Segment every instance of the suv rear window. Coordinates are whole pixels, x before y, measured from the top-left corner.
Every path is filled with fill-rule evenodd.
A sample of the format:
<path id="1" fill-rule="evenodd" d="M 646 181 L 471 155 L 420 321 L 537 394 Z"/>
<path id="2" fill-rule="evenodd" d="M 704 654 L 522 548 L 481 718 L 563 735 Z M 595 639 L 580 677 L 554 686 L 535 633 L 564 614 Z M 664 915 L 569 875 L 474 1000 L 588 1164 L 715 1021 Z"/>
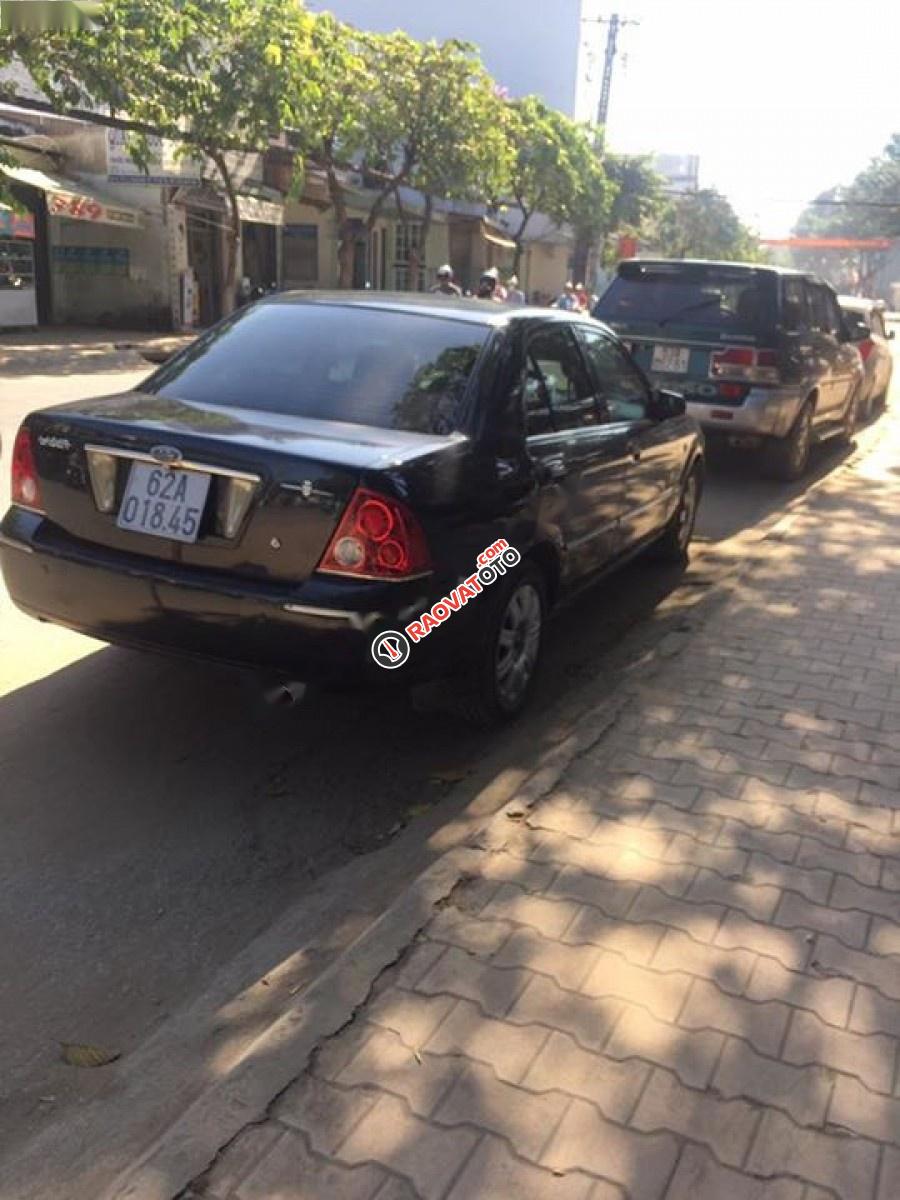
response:
<path id="1" fill-rule="evenodd" d="M 461 407 L 473 368 L 491 329 L 475 322 L 356 306 L 267 302 L 244 310 L 200 340 L 183 355 L 151 377 L 141 389 L 164 397 L 210 405 L 240 408 L 431 434 L 449 434 L 458 428 Z"/>
<path id="2" fill-rule="evenodd" d="M 770 282 L 755 271 L 712 267 L 665 265 L 641 268 L 635 263 L 623 268 L 599 302 L 594 312 L 597 318 L 615 325 L 647 324 L 660 328 L 668 326 L 697 328 L 717 335 L 739 333 L 755 336 L 770 329 L 773 323 L 772 289 Z"/>

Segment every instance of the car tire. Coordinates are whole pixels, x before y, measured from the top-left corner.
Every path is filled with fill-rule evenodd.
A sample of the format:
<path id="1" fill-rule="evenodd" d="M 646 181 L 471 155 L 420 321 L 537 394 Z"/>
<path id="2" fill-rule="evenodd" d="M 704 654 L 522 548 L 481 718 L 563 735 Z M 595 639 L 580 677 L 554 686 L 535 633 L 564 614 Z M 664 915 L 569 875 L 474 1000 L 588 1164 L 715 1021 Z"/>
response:
<path id="1" fill-rule="evenodd" d="M 689 561 L 690 545 L 694 530 L 702 492 L 702 472 L 698 466 L 694 466 L 685 480 L 676 510 L 659 539 L 654 544 L 651 551 L 654 561 L 676 565 L 684 565 Z"/>
<path id="2" fill-rule="evenodd" d="M 484 630 L 484 640 L 472 667 L 467 686 L 459 699 L 459 711 L 469 723 L 481 728 L 487 728 L 514 718 L 524 709 L 530 697 L 538 667 L 543 640 L 543 627 L 546 610 L 546 583 L 543 575 L 533 563 L 526 560 L 498 586 Z"/>
<path id="3" fill-rule="evenodd" d="M 859 402 L 860 388 L 856 387 L 852 393 L 844 413 L 839 440 L 842 444 L 847 445 L 851 444 L 857 429 L 860 418 L 859 409 Z"/>
<path id="4" fill-rule="evenodd" d="M 808 468 L 811 450 L 813 409 L 812 403 L 808 401 L 801 410 L 788 436 L 770 444 L 766 457 L 766 473 L 784 482 L 793 482 L 802 478 Z"/>

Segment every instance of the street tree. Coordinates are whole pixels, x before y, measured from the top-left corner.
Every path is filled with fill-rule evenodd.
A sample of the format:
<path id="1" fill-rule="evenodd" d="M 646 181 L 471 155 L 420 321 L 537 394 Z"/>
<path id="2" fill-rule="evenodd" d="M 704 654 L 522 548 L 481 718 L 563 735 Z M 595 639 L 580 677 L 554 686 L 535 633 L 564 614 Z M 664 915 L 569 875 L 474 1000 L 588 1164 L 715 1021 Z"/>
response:
<path id="1" fill-rule="evenodd" d="M 509 142 L 511 159 L 509 193 L 521 216 L 512 236 L 516 246 L 515 266 L 518 273 L 527 228 L 533 216 L 539 211 L 560 224 L 583 215 L 588 203 L 586 197 L 593 189 L 603 191 L 603 203 L 607 202 L 600 177 L 588 163 L 593 154 L 588 127 L 578 125 L 534 95 L 508 103 L 504 128 Z"/>
<path id="2" fill-rule="evenodd" d="M 108 0 L 91 26 L 74 33 L 33 39 L 18 49 L 37 84 L 61 111 L 78 106 L 109 112 L 133 132 L 129 147 L 136 162 L 147 161 L 147 136 L 151 133 L 176 141 L 181 153 L 202 161 L 222 185 L 227 207 L 226 235 L 227 245 L 223 306 L 227 313 L 234 305 L 241 222 L 238 201 L 240 159 L 245 153 L 266 151 L 272 139 L 295 116 L 306 80 L 312 103 L 317 84 L 311 35 L 314 19 L 294 0 L 187 0 L 177 5 L 168 0 Z"/>
<path id="3" fill-rule="evenodd" d="M 472 45 L 456 40 L 419 42 L 401 32 L 377 39 L 373 44 L 371 84 L 374 88 L 364 127 L 363 166 L 375 194 L 366 219 L 370 234 L 393 197 L 401 223 L 409 227 L 413 218 L 404 204 L 402 188 L 413 188 L 424 196 L 424 211 L 417 238 L 410 238 L 409 276 L 413 287 L 418 287 L 421 260 L 432 224 L 435 198 L 479 199 L 495 197 L 505 184 L 510 150 L 502 129 L 504 105 Z"/>
<path id="4" fill-rule="evenodd" d="M 671 258 L 700 258 L 733 261 L 764 261 L 765 257 L 753 232 L 741 222 L 728 200 L 714 189 L 703 189 L 671 198 L 662 211 L 651 239 L 655 251 Z"/>

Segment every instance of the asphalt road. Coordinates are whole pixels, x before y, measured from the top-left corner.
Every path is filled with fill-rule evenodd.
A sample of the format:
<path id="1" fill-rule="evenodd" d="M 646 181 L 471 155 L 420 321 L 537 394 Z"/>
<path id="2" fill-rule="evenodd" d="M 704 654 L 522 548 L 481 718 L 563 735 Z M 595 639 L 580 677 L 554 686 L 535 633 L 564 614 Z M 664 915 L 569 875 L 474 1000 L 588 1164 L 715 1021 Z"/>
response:
<path id="1" fill-rule="evenodd" d="M 254 682 L 228 669 L 189 665 L 113 648 L 29 620 L 16 612 L 0 586 L 0 1124 L 0 1163 L 47 1125 L 96 1095 L 99 1075 L 62 1064 L 59 1043 L 93 1043 L 127 1057 L 204 987 L 214 972 L 267 927 L 324 872 L 387 841 L 403 825 L 450 801 L 452 789 L 489 759 L 492 769 L 515 768 L 547 742 L 555 713 L 575 699 L 581 686 L 603 674 L 610 652 L 676 588 L 702 585 L 702 578 L 637 562 L 614 579 L 584 595 L 551 627 L 541 688 L 528 719 L 498 735 L 478 734 L 441 715 L 356 696 L 321 696 L 293 711 L 264 706 Z M 63 355 L 54 374 L 38 374 L 46 354 L 22 355 L 0 370 L 0 431 L 4 447 L 0 504 L 8 497 L 8 449 L 20 418 L 34 406 L 127 388 L 145 372 L 135 355 L 84 351 Z M 740 459 L 713 465 L 697 536 L 708 545 L 722 543 L 779 511 L 801 490 L 765 482 Z M 833 470 L 841 454 L 820 455 L 817 473 Z"/>

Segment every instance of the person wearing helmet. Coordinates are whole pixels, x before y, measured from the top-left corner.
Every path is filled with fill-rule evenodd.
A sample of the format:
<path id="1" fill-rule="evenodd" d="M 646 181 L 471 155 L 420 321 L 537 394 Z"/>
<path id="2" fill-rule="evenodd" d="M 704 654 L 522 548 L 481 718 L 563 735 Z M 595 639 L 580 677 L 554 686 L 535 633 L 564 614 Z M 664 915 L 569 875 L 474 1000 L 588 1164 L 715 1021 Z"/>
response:
<path id="1" fill-rule="evenodd" d="M 516 274 L 512 274 L 507 281 L 507 303 L 516 306 L 524 306 L 527 302 L 525 294 L 520 287 L 519 280 Z"/>
<path id="2" fill-rule="evenodd" d="M 429 290 L 434 294 L 440 294 L 452 297 L 461 297 L 462 293 L 460 288 L 454 283 L 454 273 L 452 268 L 448 263 L 439 268 L 437 275 L 437 283 Z"/>
<path id="3" fill-rule="evenodd" d="M 500 278 L 498 269 L 493 267 L 486 270 L 481 274 L 476 294 L 477 298 L 495 301 L 499 303 L 504 303 L 505 296 L 500 284 Z"/>

